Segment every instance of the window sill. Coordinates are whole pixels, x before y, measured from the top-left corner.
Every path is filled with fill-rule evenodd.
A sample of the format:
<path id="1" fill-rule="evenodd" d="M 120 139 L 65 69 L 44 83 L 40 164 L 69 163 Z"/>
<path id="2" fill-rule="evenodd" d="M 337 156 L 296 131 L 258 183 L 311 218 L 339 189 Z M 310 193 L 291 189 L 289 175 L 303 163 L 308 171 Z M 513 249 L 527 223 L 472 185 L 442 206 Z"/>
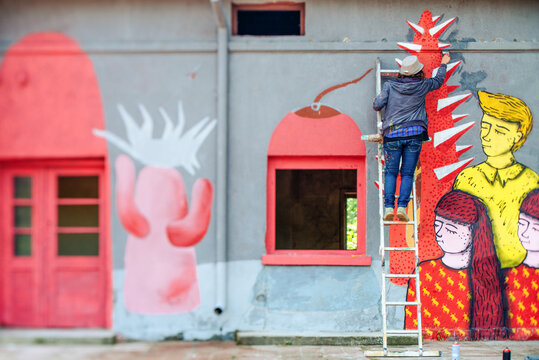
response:
<path id="1" fill-rule="evenodd" d="M 319 265 L 348 266 L 371 266 L 371 257 L 364 255 L 327 255 L 299 254 L 267 254 L 262 256 L 262 265 Z"/>

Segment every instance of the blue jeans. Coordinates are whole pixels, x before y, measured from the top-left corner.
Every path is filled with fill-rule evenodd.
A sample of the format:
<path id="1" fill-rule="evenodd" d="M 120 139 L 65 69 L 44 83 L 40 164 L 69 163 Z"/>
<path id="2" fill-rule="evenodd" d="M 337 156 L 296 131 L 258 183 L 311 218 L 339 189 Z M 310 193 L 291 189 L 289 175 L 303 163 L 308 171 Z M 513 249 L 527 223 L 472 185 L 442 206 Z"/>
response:
<path id="1" fill-rule="evenodd" d="M 407 207 L 409 202 L 414 180 L 414 174 L 421 150 L 423 141 L 418 139 L 405 139 L 388 142 L 384 142 L 383 146 L 385 155 L 385 170 L 384 201 L 385 207 L 394 208 L 395 200 L 395 194 L 397 177 L 400 170 L 401 180 L 398 202 L 398 207 Z"/>

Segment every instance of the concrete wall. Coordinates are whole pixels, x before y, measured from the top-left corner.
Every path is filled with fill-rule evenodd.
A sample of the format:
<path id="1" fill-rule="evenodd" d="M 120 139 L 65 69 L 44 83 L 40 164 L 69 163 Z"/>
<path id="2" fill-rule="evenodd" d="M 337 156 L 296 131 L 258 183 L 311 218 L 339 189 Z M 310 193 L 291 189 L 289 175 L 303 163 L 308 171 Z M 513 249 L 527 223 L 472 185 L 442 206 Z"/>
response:
<path id="1" fill-rule="evenodd" d="M 306 0 L 306 36 L 272 38 L 232 37 L 229 46 L 229 92 L 227 240 L 227 306 L 220 316 L 213 312 L 217 285 L 215 275 L 216 230 L 214 216 L 204 238 L 195 246 L 200 305 L 195 311 L 180 314 L 150 315 L 128 311 L 123 301 L 127 234 L 116 213 L 115 189 L 116 171 L 111 171 L 112 232 L 114 305 L 113 329 L 123 336 L 140 339 L 159 339 L 178 335 L 188 339 L 230 335 L 234 330 L 301 331 L 368 331 L 381 329 L 378 247 L 378 192 L 374 185 L 377 174 L 374 146 L 367 146 L 367 253 L 373 260 L 371 267 L 262 266 L 260 259 L 265 252 L 267 147 L 273 130 L 288 112 L 310 105 L 317 94 L 330 86 L 357 78 L 373 65 L 378 56 L 385 68 L 395 68 L 394 58 L 408 55 L 395 43 L 413 40 L 413 33 L 405 20 L 417 23 L 424 10 L 443 16 L 442 21 L 457 16 L 457 21 L 442 35 L 440 41 L 452 44 L 451 51 L 454 59 L 464 61 L 449 83 L 462 86 L 455 93 L 473 92 L 474 96 L 460 107 L 456 113 L 469 113 L 469 119 L 478 122 L 482 115 L 475 94 L 479 89 L 511 95 L 524 100 L 535 115 L 539 101 L 539 83 L 534 71 L 538 64 L 537 22 L 539 18 L 539 4 L 533 1 L 460 1 L 456 2 L 424 1 L 405 4 L 401 2 L 334 1 Z M 0 40 L 3 50 L 26 34 L 38 31 L 59 31 L 75 39 L 93 60 L 103 99 L 107 130 L 125 139 L 125 127 L 116 105 L 121 104 L 141 123 L 137 104 L 143 104 L 155 119 L 160 119 L 158 108 L 162 107 L 176 120 L 178 100 L 183 101 L 187 130 L 206 116 L 216 118 L 216 27 L 209 2 L 200 1 L 56 1 L 36 1 L 2 2 L 0 14 Z M 375 80 L 372 73 L 359 83 L 333 92 L 324 98 L 325 103 L 352 117 L 364 134 L 375 133 L 375 112 L 371 109 Z M 194 175 L 179 167 L 189 199 L 195 180 L 206 177 L 216 185 L 217 132 L 213 130 L 202 144 L 197 155 L 201 166 Z M 523 147 L 515 155 L 518 161 L 535 171 L 539 171 L 539 137 L 534 129 Z M 458 143 L 475 145 L 466 155 L 474 158 L 470 166 L 484 162 L 479 135 L 480 127 L 477 123 Z M 407 288 L 391 284 L 388 291 L 390 298 L 403 299 Z M 402 327 L 404 316 L 402 311 L 389 313 L 392 326 Z M 112 166 L 122 151 L 109 143 L 109 160 Z M 154 136 L 162 132 L 165 123 L 155 120 Z M 226 1 L 223 9 L 230 22 L 230 2 Z M 143 168 L 140 162 L 135 162 L 138 172 Z M 154 264 L 138 264 L 150 269 Z"/>

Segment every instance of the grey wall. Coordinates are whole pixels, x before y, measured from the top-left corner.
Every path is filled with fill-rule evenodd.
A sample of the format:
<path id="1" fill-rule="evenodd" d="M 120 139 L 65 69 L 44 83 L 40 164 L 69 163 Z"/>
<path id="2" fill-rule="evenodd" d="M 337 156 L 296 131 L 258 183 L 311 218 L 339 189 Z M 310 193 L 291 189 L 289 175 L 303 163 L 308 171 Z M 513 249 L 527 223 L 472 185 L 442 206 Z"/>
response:
<path id="1" fill-rule="evenodd" d="M 364 331 L 380 329 L 378 275 L 378 217 L 378 193 L 373 183 L 377 176 L 374 145 L 367 145 L 367 252 L 374 260 L 372 267 L 263 267 L 259 260 L 265 252 L 267 147 L 273 130 L 287 113 L 310 104 L 318 93 L 330 86 L 357 78 L 373 65 L 378 56 L 384 67 L 394 68 L 394 58 L 408 55 L 395 45 L 397 41 L 411 41 L 412 33 L 405 20 L 418 22 L 423 10 L 458 19 L 441 38 L 451 44 L 453 57 L 464 62 L 449 83 L 463 85 L 455 94 L 481 89 L 515 96 L 525 101 L 536 116 L 539 112 L 538 45 L 539 1 L 456 1 L 384 2 L 341 0 L 334 1 L 306 0 L 306 36 L 274 38 L 232 37 L 229 45 L 230 59 L 228 159 L 228 307 L 220 317 L 213 314 L 215 241 L 215 225 L 213 221 L 206 237 L 196 248 L 202 299 L 202 306 L 193 313 L 162 317 L 127 313 L 122 303 L 123 259 L 126 234 L 117 217 L 113 197 L 112 234 L 115 300 L 114 307 L 114 329 L 127 337 L 157 339 L 180 333 L 187 338 L 206 338 L 236 330 L 307 331 Z M 78 41 L 93 61 L 103 98 L 107 129 L 124 137 L 125 130 L 116 106 L 121 103 L 139 120 L 137 104 L 142 102 L 155 117 L 160 105 L 175 119 L 177 100 L 183 100 L 188 128 L 205 116 L 216 117 L 216 27 L 208 1 L 119 1 L 53 1 L 0 1 L 0 43 L 2 50 L 26 34 L 37 31 L 60 31 Z M 374 91 L 374 77 L 372 73 L 360 82 L 327 95 L 323 102 L 351 116 L 364 134 L 375 133 L 375 114 L 370 107 Z M 181 170 L 189 196 L 193 182 L 199 177 L 207 177 L 216 184 L 216 135 L 214 130 L 198 152 L 201 168 L 194 177 Z M 522 149 L 516 153 L 517 160 L 539 172 L 539 137 L 535 128 Z M 476 157 L 472 165 L 484 160 L 479 139 L 479 129 L 477 125 L 457 142 L 475 146 L 467 155 Z M 481 110 L 473 97 L 454 113 L 469 113 L 468 121 L 480 121 Z M 402 297 L 404 288 L 390 287 L 390 297 Z M 111 165 L 120 153 L 115 147 L 109 146 Z M 196 79 L 187 78 L 186 73 L 200 66 Z M 393 323 L 402 323 L 402 314 L 392 316 Z M 227 17 L 230 12 L 230 2 L 226 1 L 224 7 Z M 291 293 L 290 280 L 298 282 Z M 112 170 L 111 183 L 116 178 Z"/>
<path id="2" fill-rule="evenodd" d="M 103 50 L 107 43 L 124 42 L 137 42 L 140 46 L 158 41 L 187 41 L 191 40 L 202 41 L 211 41 L 215 39 L 215 31 L 211 8 L 207 3 L 194 0 L 182 1 L 165 0 L 153 1 L 136 0 L 132 1 L 114 0 L 80 1 L 56 0 L 44 2 L 36 0 L 24 1 L 2 1 L 2 21 L 0 25 L 0 37 L 4 40 L 12 40 L 26 33 L 40 31 L 59 31 L 71 36 L 81 42 L 99 42 L 95 45 Z"/>

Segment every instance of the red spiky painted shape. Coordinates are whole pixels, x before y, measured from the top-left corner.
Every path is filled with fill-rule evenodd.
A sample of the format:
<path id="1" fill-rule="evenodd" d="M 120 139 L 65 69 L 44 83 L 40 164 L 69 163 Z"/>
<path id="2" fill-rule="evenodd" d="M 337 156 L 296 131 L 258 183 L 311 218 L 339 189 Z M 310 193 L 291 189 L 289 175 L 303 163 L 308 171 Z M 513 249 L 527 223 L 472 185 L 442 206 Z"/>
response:
<path id="1" fill-rule="evenodd" d="M 439 104 L 439 100 L 448 98 L 448 94 L 458 88 L 458 86 L 448 86 L 447 81 L 461 62 L 449 66 L 444 84 L 440 89 L 430 92 L 426 97 L 426 109 L 429 120 L 428 134 L 433 139 L 437 139 L 440 144 L 435 148 L 435 141 L 426 142 L 423 147 L 418 168 L 417 194 L 420 207 L 419 261 L 440 257 L 442 253 L 436 242 L 433 229 L 434 221 L 434 209 L 441 196 L 450 190 L 456 176 L 472 159 L 463 162 L 444 172 L 443 168 L 459 162 L 458 154 L 456 149 L 455 140 L 463 134 L 469 127 L 456 134 L 444 136 L 444 131 L 453 128 L 454 123 L 465 116 L 452 116 L 452 111 L 471 96 L 470 94 L 453 98 Z M 455 18 L 436 26 L 436 22 L 439 18 L 433 18 L 431 11 L 424 11 L 418 25 L 408 22 L 415 33 L 413 44 L 399 43 L 400 47 L 417 56 L 424 66 L 423 70 L 426 77 L 431 77 L 433 70 L 440 66 L 442 55 L 442 49 L 447 48 L 448 44 L 439 43 L 438 37 L 451 25 Z M 410 252 L 391 252 L 390 269 L 391 273 L 412 273 L 414 268 L 414 255 Z M 406 245 L 406 231 L 403 226 L 391 226 L 390 233 L 390 246 L 402 247 Z M 393 283 L 403 285 L 407 284 L 407 279 L 392 279 Z M 435 172 L 436 168 L 438 172 L 438 177 Z M 446 176 L 440 175 L 446 173 Z"/>

